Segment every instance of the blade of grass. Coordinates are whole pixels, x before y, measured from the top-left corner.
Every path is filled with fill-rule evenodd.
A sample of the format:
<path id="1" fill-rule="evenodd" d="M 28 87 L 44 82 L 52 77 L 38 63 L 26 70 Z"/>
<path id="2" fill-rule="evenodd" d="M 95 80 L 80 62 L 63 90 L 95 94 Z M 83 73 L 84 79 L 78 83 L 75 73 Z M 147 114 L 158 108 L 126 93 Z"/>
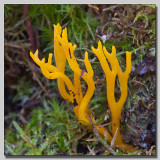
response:
<path id="1" fill-rule="evenodd" d="M 33 150 L 34 150 L 34 146 L 33 145 L 26 134 L 22 129 L 17 123 L 16 121 L 13 121 L 13 124 L 16 129 L 19 133 L 19 134 L 23 139 L 25 141 L 30 145 Z"/>

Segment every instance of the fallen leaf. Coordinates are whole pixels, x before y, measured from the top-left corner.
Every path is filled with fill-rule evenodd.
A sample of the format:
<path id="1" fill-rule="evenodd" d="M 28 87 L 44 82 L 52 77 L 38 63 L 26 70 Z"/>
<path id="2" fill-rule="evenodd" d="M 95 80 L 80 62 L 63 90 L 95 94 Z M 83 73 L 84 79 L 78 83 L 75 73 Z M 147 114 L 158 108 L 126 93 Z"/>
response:
<path id="1" fill-rule="evenodd" d="M 147 57 L 145 56 L 144 55 L 143 60 L 141 63 L 140 61 L 136 68 L 134 72 L 134 75 L 138 75 L 136 74 L 142 75 L 146 73 L 151 71 L 151 72 L 155 71 L 156 65 L 155 60 Z"/>

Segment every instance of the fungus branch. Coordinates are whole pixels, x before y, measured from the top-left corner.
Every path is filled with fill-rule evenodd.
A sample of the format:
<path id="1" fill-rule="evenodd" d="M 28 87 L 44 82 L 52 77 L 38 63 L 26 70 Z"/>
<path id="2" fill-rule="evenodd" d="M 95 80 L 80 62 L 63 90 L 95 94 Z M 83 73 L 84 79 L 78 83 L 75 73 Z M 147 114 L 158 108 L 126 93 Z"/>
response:
<path id="1" fill-rule="evenodd" d="M 51 52 L 49 55 L 48 61 L 49 62 L 45 63 L 45 59 L 44 57 L 41 61 L 38 57 L 38 49 L 34 55 L 31 51 L 30 54 L 30 55 L 37 65 L 39 65 L 44 76 L 49 79 L 62 79 L 64 84 L 64 81 L 69 90 L 73 90 L 73 91 L 75 90 L 73 85 L 69 78 L 57 68 L 52 65 L 51 66 L 52 56 Z M 66 95 L 70 98 L 67 100 L 72 102 L 72 98 L 71 95 Z"/>
<path id="2" fill-rule="evenodd" d="M 120 128 L 120 119 L 122 108 L 124 104 L 127 97 L 127 83 L 129 75 L 131 71 L 131 52 L 126 52 L 126 71 L 124 72 L 122 72 L 118 61 L 116 57 L 116 50 L 114 46 L 112 46 L 112 52 L 113 53 L 109 54 L 104 46 L 102 49 L 102 45 L 100 41 L 98 43 L 98 48 L 96 49 L 93 47 L 91 48 L 92 50 L 98 58 L 102 67 L 103 70 L 106 76 L 107 94 L 107 98 L 109 106 L 111 111 L 112 119 L 112 135 L 114 135 L 117 129 L 118 128 Z M 115 143 L 122 147 L 131 149 L 132 151 L 133 147 L 128 145 L 123 142 L 120 132 L 120 129 L 117 130 L 116 136 Z M 118 76 L 119 82 L 120 83 L 121 95 L 118 101 L 116 102 L 114 93 L 116 76 Z M 110 68 L 108 62 L 110 63 L 111 69 Z M 106 60 L 107 57 L 108 63 Z"/>

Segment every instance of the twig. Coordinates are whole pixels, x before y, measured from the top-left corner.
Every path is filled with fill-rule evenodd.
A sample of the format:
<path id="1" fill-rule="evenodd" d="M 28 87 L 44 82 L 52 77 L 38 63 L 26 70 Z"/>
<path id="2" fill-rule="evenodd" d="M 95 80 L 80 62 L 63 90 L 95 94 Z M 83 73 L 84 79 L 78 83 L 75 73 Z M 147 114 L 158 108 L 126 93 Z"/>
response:
<path id="1" fill-rule="evenodd" d="M 138 48 L 134 49 L 131 51 L 129 52 L 133 52 L 132 53 L 137 51 L 138 50 L 145 48 L 145 46 L 141 46 Z M 117 57 L 127 52 L 125 51 L 123 51 L 118 53 L 117 52 L 116 57 Z"/>
<path id="2" fill-rule="evenodd" d="M 13 31 L 21 25 L 23 24 L 26 19 L 23 19 L 19 21 L 12 27 L 10 28 L 4 28 L 4 32 L 6 32 L 6 33 L 10 31 Z"/>
<path id="3" fill-rule="evenodd" d="M 40 45 L 39 38 L 38 29 L 36 25 L 34 28 L 35 37 L 36 47 L 38 49 L 39 55 L 40 53 Z"/>
<path id="4" fill-rule="evenodd" d="M 66 22 L 62 27 L 63 30 L 68 24 L 68 22 Z"/>
<path id="5" fill-rule="evenodd" d="M 91 53 L 94 53 L 92 51 L 87 48 L 78 48 L 74 50 L 79 50 L 77 51 L 81 50 L 85 50 Z"/>
<path id="6" fill-rule="evenodd" d="M 91 8 L 93 8 L 97 15 L 99 15 L 101 10 L 97 7 L 93 5 L 89 4 L 87 5 Z"/>
<path id="7" fill-rule="evenodd" d="M 155 102 L 155 101 L 154 99 L 152 103 L 148 105 L 148 109 L 150 109 L 150 105 L 151 107 Z"/>
<path id="8" fill-rule="evenodd" d="M 117 126 L 117 128 L 111 142 L 111 147 L 114 147 L 117 134 L 118 128 Z"/>
<path id="9" fill-rule="evenodd" d="M 104 124 L 98 127 L 99 128 L 107 126 L 111 124 L 113 122 L 109 122 L 109 123 Z"/>
<path id="10" fill-rule="evenodd" d="M 51 23 L 47 15 L 45 13 L 44 16 L 46 19 L 49 29 L 51 32 L 52 33 L 53 33 L 52 26 L 51 28 Z"/>
<path id="11" fill-rule="evenodd" d="M 94 138 L 90 139 L 85 140 L 89 142 L 92 141 L 98 141 L 98 139 L 97 138 Z"/>
<path id="12" fill-rule="evenodd" d="M 99 11 L 99 8 L 90 4 L 88 4 L 89 7 L 95 9 L 93 10 Z"/>
<path id="13" fill-rule="evenodd" d="M 84 60 L 77 58 L 75 58 L 77 61 L 84 62 Z M 89 61 L 91 63 L 95 61 L 96 59 L 96 57 L 93 58 L 93 59 Z"/>
<path id="14" fill-rule="evenodd" d="M 6 53 L 4 55 L 7 60 L 12 63 L 15 61 L 11 58 L 10 57 L 8 54 L 8 52 L 4 52 Z"/>
<path id="15" fill-rule="evenodd" d="M 146 152 L 146 155 L 151 155 L 153 148 L 153 147 L 157 147 L 154 145 L 152 146 L 151 146 L 150 150 Z"/>
<path id="16" fill-rule="evenodd" d="M 108 11 L 114 9 L 119 6 L 121 5 L 116 5 L 106 8 L 105 8 L 101 11 L 105 12 L 103 11 Z"/>
<path id="17" fill-rule="evenodd" d="M 88 144 L 87 147 L 89 151 L 91 154 L 91 155 L 95 155 L 95 154 L 91 149 Z"/>
<path id="18" fill-rule="evenodd" d="M 6 45 L 4 46 L 16 48 L 24 50 L 24 48 L 22 47 L 25 47 L 17 43 L 12 42 L 14 43 L 10 42 L 8 42 L 3 44 Z M 24 45 L 28 47 L 31 45 L 27 43 Z"/>
<path id="19" fill-rule="evenodd" d="M 35 72 L 32 67 L 31 64 L 31 62 L 27 61 L 30 68 L 33 74 L 33 76 L 43 90 L 46 94 L 49 98 L 50 96 L 48 92 L 42 84 L 35 73 Z"/>
<path id="20" fill-rule="evenodd" d="M 49 98 L 50 96 L 48 92 L 42 84 L 38 78 L 34 71 L 32 72 L 35 79 L 38 83 L 40 86 L 44 91 Z"/>
<path id="21" fill-rule="evenodd" d="M 35 150 L 35 148 L 27 136 L 23 134 L 24 135 L 22 135 L 25 140 L 30 144 L 33 150 Z"/>
<path id="22" fill-rule="evenodd" d="M 134 77 L 133 80 L 130 82 L 134 81 L 132 82 L 135 82 L 144 86 L 146 88 L 147 92 L 148 90 L 147 86 L 143 83 L 140 82 L 136 80 L 135 79 Z"/>
<path id="23" fill-rule="evenodd" d="M 28 4 L 24 4 L 24 15 L 26 20 L 27 28 L 29 36 L 29 40 L 31 44 L 32 51 L 34 51 L 35 48 L 34 43 L 33 35 L 30 19 L 29 21 L 28 14 L 29 8 Z"/>

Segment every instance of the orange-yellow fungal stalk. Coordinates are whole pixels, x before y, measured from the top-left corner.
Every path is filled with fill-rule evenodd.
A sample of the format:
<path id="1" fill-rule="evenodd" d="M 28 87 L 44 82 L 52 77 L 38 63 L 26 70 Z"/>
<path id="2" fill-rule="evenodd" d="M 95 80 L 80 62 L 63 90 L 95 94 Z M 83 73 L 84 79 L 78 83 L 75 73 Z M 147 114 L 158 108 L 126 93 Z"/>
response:
<path id="1" fill-rule="evenodd" d="M 67 34 L 67 28 L 62 30 L 61 26 L 58 24 L 54 26 L 54 54 L 56 65 L 56 67 L 52 65 L 52 53 L 49 54 L 48 62 L 46 63 L 44 57 L 41 61 L 38 57 L 38 49 L 34 55 L 31 51 L 30 55 L 35 62 L 41 69 L 44 76 L 49 79 L 58 79 L 58 85 L 59 91 L 62 97 L 73 104 L 73 109 L 75 114 L 77 118 L 83 125 L 87 125 L 88 129 L 93 129 L 92 124 L 96 128 L 100 135 L 100 136 L 105 137 L 107 134 L 107 140 L 110 144 L 112 138 L 111 134 L 103 127 L 99 124 L 95 124 L 94 118 L 92 114 L 89 110 L 88 104 L 94 93 L 95 85 L 93 79 L 94 72 L 88 58 L 88 52 L 85 52 L 84 64 L 86 68 L 86 72 L 79 68 L 79 66 L 76 60 L 74 55 L 74 51 L 77 45 L 73 45 L 68 41 Z M 113 53 L 109 54 L 104 46 L 103 49 L 100 40 L 97 49 L 92 47 L 92 50 L 98 58 L 104 72 L 106 76 L 107 92 L 107 99 L 110 107 L 112 118 L 112 134 L 113 136 L 117 128 L 118 128 L 117 134 L 116 138 L 115 143 L 118 148 L 122 148 L 129 149 L 125 147 L 132 148 L 123 142 L 120 132 L 120 120 L 121 112 L 122 108 L 127 96 L 127 82 L 131 68 L 131 53 L 126 51 L 126 60 L 127 64 L 126 71 L 123 73 L 120 68 L 119 63 L 116 57 L 116 50 L 114 46 L 112 48 L 112 52 Z M 116 75 L 118 75 L 119 80 L 121 88 L 121 96 L 118 102 L 115 101 L 114 91 Z M 65 71 L 66 59 L 70 67 L 74 74 L 73 82 L 65 75 Z M 80 78 L 84 79 L 88 86 L 87 90 L 84 96 L 82 93 Z M 111 66 L 111 70 L 106 60 L 107 58 Z M 66 90 L 65 84 L 67 86 L 69 93 Z"/>
<path id="2" fill-rule="evenodd" d="M 121 113 L 122 109 L 127 97 L 127 83 L 131 69 L 131 52 L 126 52 L 126 71 L 124 72 L 122 72 L 118 61 L 116 57 L 116 50 L 114 46 L 112 46 L 112 52 L 110 55 L 107 51 L 105 47 L 102 47 L 102 45 L 100 41 L 98 43 L 98 48 L 96 49 L 93 47 L 91 48 L 92 50 L 98 58 L 102 67 L 103 70 L 106 76 L 107 94 L 107 98 L 109 106 L 111 111 L 112 121 L 112 135 L 114 135 L 118 127 L 118 130 L 116 136 L 115 143 L 120 146 L 131 150 L 133 149 L 133 147 L 128 145 L 123 142 L 120 132 L 120 121 Z M 121 95 L 118 101 L 119 102 L 116 102 L 114 93 L 116 77 L 117 75 L 120 83 Z M 108 62 L 110 63 L 111 69 L 110 68 Z M 107 57 L 108 63 L 106 60 Z"/>

